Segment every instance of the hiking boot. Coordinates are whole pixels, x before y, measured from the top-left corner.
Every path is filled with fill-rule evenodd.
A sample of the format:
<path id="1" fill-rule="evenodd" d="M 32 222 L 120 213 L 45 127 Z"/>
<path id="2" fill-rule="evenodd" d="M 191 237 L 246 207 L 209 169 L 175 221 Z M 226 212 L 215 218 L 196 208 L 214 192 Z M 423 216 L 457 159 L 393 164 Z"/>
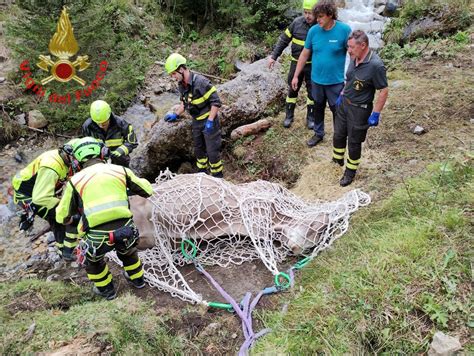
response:
<path id="1" fill-rule="evenodd" d="M 126 271 L 123 271 L 123 274 L 127 281 L 134 287 L 138 289 L 141 289 L 145 287 L 145 282 L 143 277 L 141 277 L 131 280 Z"/>
<path id="2" fill-rule="evenodd" d="M 294 118 L 294 112 L 296 105 L 295 103 L 287 103 L 286 106 L 286 116 L 284 120 L 283 125 L 286 128 L 290 128 L 293 122 Z"/>
<path id="3" fill-rule="evenodd" d="M 314 147 L 315 146 L 323 140 L 324 139 L 316 134 L 313 137 L 307 141 L 307 145 L 310 147 Z"/>
<path id="4" fill-rule="evenodd" d="M 340 159 L 332 158 L 332 162 L 337 164 L 342 167 L 343 165 L 344 167 L 344 159 Z"/>
<path id="5" fill-rule="evenodd" d="M 340 180 L 340 185 L 343 187 L 350 185 L 352 183 L 355 176 L 355 171 L 353 171 L 346 169 L 343 176 Z"/>
<path id="6" fill-rule="evenodd" d="M 113 287 L 109 289 L 102 291 L 99 290 L 97 286 L 94 285 L 93 288 L 93 293 L 106 299 L 107 300 L 112 300 L 116 298 L 117 296 L 117 294 L 114 288 Z"/>

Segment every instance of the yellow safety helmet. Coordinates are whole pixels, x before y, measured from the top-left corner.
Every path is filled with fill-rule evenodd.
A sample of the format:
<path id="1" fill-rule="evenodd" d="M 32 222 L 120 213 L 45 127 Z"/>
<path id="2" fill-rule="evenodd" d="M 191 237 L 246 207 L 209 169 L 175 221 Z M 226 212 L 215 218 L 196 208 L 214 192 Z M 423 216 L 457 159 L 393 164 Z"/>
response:
<path id="1" fill-rule="evenodd" d="M 303 0 L 303 9 L 306 10 L 312 10 L 315 4 L 316 5 L 318 1 L 319 0 Z"/>
<path id="2" fill-rule="evenodd" d="M 92 158 L 100 157 L 102 154 L 103 143 L 100 141 L 92 137 L 85 137 L 75 141 L 72 146 L 73 148 L 73 154 L 77 161 L 82 163 Z"/>
<path id="3" fill-rule="evenodd" d="M 165 68 L 168 74 L 170 74 L 178 69 L 180 65 L 185 65 L 186 63 L 186 59 L 181 55 L 177 53 L 172 53 L 167 59 L 165 64 Z"/>
<path id="4" fill-rule="evenodd" d="M 90 114 L 92 119 L 95 123 L 100 124 L 105 122 L 110 119 L 111 110 L 110 105 L 106 102 L 102 100 L 95 100 L 91 105 L 90 110 Z"/>

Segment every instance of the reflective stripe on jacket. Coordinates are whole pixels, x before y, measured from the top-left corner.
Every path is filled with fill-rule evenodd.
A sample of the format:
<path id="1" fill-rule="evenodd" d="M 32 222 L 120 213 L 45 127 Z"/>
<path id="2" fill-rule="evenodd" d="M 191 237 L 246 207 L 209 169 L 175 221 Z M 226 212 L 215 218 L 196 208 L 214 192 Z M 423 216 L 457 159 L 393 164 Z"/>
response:
<path id="1" fill-rule="evenodd" d="M 208 118 L 212 106 L 220 107 L 222 105 L 215 86 L 213 86 L 209 79 L 201 75 L 191 72 L 190 73 L 190 81 L 189 86 L 184 87 L 181 82 L 178 87 L 184 107 L 195 120 L 203 120 Z"/>
<path id="2" fill-rule="evenodd" d="M 57 149 L 42 153 L 14 176 L 12 180 L 12 185 L 15 191 L 19 192 L 26 196 L 31 197 L 33 202 L 38 205 L 47 207 L 49 210 L 58 204 L 59 199 L 55 197 L 55 189 L 57 184 L 66 179 L 68 172 L 68 167 L 60 155 Z"/>
<path id="3" fill-rule="evenodd" d="M 102 140 L 111 151 L 120 150 L 120 154 L 126 155 L 130 154 L 138 145 L 137 138 L 132 126 L 132 125 L 120 117 L 115 115 L 112 112 L 110 119 L 110 123 L 107 132 L 105 132 L 90 118 L 85 121 L 82 127 L 82 134 L 84 137 L 89 136 Z"/>
<path id="4" fill-rule="evenodd" d="M 303 16 L 298 16 L 290 25 L 280 36 L 279 40 L 276 45 L 271 55 L 271 57 L 275 60 L 281 55 L 283 51 L 288 45 L 291 41 L 291 54 L 293 60 L 297 61 L 304 47 L 306 37 L 309 30 L 312 25 L 308 24 Z"/>
<path id="5" fill-rule="evenodd" d="M 97 163 L 84 169 L 72 177 L 56 210 L 56 218 L 58 223 L 64 223 L 73 215 L 80 211 L 83 225 L 82 231 L 86 231 L 90 228 L 112 221 L 119 219 L 133 217 L 129 207 L 127 188 L 133 193 L 146 197 L 150 196 L 153 192 L 151 185 L 146 179 L 138 178 L 130 169 L 117 165 L 101 163 Z"/>

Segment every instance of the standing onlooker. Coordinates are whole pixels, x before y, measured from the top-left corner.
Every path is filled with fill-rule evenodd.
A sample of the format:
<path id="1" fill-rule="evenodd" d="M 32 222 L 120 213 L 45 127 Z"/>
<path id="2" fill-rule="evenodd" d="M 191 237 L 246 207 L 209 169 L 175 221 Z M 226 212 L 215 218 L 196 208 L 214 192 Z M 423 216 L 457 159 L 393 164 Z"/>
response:
<path id="1" fill-rule="evenodd" d="M 223 178 L 223 163 L 221 159 L 221 129 L 218 117 L 218 113 L 221 103 L 216 89 L 209 80 L 205 77 L 189 70 L 186 65 L 186 59 L 181 55 L 177 53 L 173 53 L 166 59 L 165 68 L 168 74 L 178 81 L 178 87 L 181 97 L 181 104 L 176 110 L 176 112 L 168 112 L 163 119 L 168 122 L 175 122 L 185 110 L 189 112 L 192 117 L 192 133 L 194 145 L 194 149 L 197 160 L 196 164 L 199 172 L 207 172 L 208 168 L 213 177 Z"/>
<path id="2" fill-rule="evenodd" d="M 322 0 L 315 6 L 313 11 L 319 26 L 313 26 L 309 31 L 305 43 L 305 47 L 299 58 L 292 82 L 293 89 L 297 88 L 298 80 L 299 75 L 303 69 L 306 62 L 312 53 L 312 71 L 311 75 L 312 83 L 312 94 L 315 104 L 315 121 L 314 128 L 315 134 L 307 143 L 308 147 L 313 147 L 323 140 L 325 134 L 324 127 L 324 113 L 327 101 L 335 119 L 336 101 L 344 85 L 344 70 L 347 47 L 347 41 L 351 30 L 349 26 L 337 20 L 337 9 L 333 1 L 326 0 Z"/>
<path id="3" fill-rule="evenodd" d="M 272 69 L 276 60 L 291 41 L 291 53 L 292 55 L 290 69 L 288 75 L 289 90 L 286 100 L 286 116 L 283 123 L 284 128 L 289 128 L 294 120 L 294 113 L 298 94 L 304 78 L 307 91 L 307 114 L 306 121 L 308 129 L 313 129 L 314 125 L 314 103 L 311 90 L 311 61 L 306 62 L 303 70 L 298 77 L 298 83 L 296 89 L 293 89 L 291 84 L 298 59 L 304 47 L 307 34 L 310 28 L 314 24 L 315 18 L 312 9 L 318 0 L 303 0 L 303 15 L 296 18 L 285 31 L 281 34 L 278 42 L 268 60 L 268 67 Z"/>
<path id="4" fill-rule="evenodd" d="M 335 122 L 335 130 L 333 140 L 333 161 L 343 166 L 347 141 L 348 155 L 345 172 L 340 181 L 340 186 L 346 186 L 352 183 L 360 162 L 362 145 L 365 140 L 369 126 L 378 126 L 380 114 L 385 104 L 388 94 L 388 87 L 385 67 L 379 56 L 369 48 L 369 41 L 367 36 L 363 31 L 357 30 L 350 35 L 348 43 L 348 51 L 351 57 L 351 61 L 348 69 L 346 82 L 337 111 Z M 376 103 L 373 105 L 375 90 L 380 90 Z"/>

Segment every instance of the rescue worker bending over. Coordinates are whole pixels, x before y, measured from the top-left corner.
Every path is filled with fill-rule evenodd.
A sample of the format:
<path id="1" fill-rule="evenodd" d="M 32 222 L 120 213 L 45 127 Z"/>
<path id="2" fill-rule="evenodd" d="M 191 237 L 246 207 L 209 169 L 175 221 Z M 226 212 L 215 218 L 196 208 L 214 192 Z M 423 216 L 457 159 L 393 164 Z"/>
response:
<path id="1" fill-rule="evenodd" d="M 64 194 L 57 208 L 56 222 L 67 224 L 71 221 L 71 217 L 79 211 L 81 215 L 81 221 L 78 229 L 84 233 L 83 239 L 79 245 L 79 249 L 85 253 L 85 267 L 88 277 L 94 284 L 93 292 L 111 301 L 117 296 L 112 280 L 112 276 L 104 259 L 105 254 L 110 251 L 115 250 L 124 267 L 124 275 L 135 288 L 143 288 L 145 284 L 143 276 L 144 272 L 136 247 L 139 235 L 130 210 L 127 192 L 145 197 L 150 197 L 153 191 L 150 183 L 145 179 L 137 178 L 130 169 L 112 164 L 104 164 L 104 147 L 102 143 L 90 137 L 81 138 L 75 145 L 73 153 L 75 158 L 79 161 L 83 169 L 77 174 L 73 176 L 66 186 Z"/>
<path id="2" fill-rule="evenodd" d="M 291 56 L 292 54 L 290 69 L 288 75 L 288 83 L 289 87 L 286 99 L 286 116 L 283 123 L 284 128 L 289 128 L 294 120 L 294 113 L 299 90 L 300 90 L 303 80 L 305 81 L 307 93 L 307 113 L 306 122 L 308 129 L 313 129 L 314 125 L 314 103 L 312 95 L 311 80 L 311 61 L 307 61 L 303 70 L 298 77 L 298 87 L 294 90 L 290 84 L 293 78 L 299 56 L 304 48 L 306 36 L 310 28 L 315 22 L 315 18 L 312 9 L 319 0 L 303 0 L 303 7 L 304 15 L 296 18 L 285 31 L 281 34 L 278 42 L 268 60 L 268 67 L 272 69 L 276 60 L 291 41 Z"/>
<path id="3" fill-rule="evenodd" d="M 131 124 L 113 113 L 108 103 L 102 100 L 98 100 L 91 103 L 90 112 L 91 117 L 86 120 L 82 127 L 82 133 L 83 137 L 93 137 L 102 140 L 109 149 L 112 163 L 128 167 L 130 162 L 130 154 L 138 145 L 136 135 Z"/>
<path id="4" fill-rule="evenodd" d="M 178 87 L 181 97 L 181 104 L 176 112 L 168 112 L 163 119 L 168 122 L 175 122 L 186 109 L 193 118 L 192 125 L 192 133 L 194 145 L 194 149 L 197 160 L 197 167 L 200 172 L 207 172 L 209 167 L 212 176 L 222 178 L 223 176 L 223 163 L 221 159 L 221 129 L 218 117 L 218 113 L 221 103 L 216 89 L 208 79 L 201 75 L 191 72 L 186 66 L 186 59 L 178 53 L 173 53 L 166 59 L 165 68 L 168 74 L 172 76 L 179 83 Z"/>
<path id="5" fill-rule="evenodd" d="M 55 208 L 60 201 L 59 197 L 62 187 L 68 176 L 73 174 L 72 166 L 76 169 L 79 164 L 74 164 L 72 153 L 69 149 L 71 141 L 59 149 L 51 150 L 43 153 L 36 158 L 23 169 L 14 176 L 12 180 L 14 202 L 24 211 L 21 216 L 19 226 L 21 230 L 28 230 L 33 223 L 35 214 L 44 219 L 49 223 L 55 238 L 56 246 L 61 254 L 64 246 L 65 230 L 64 225 L 56 222 Z M 73 250 L 69 250 L 68 258 L 71 254 Z"/>

